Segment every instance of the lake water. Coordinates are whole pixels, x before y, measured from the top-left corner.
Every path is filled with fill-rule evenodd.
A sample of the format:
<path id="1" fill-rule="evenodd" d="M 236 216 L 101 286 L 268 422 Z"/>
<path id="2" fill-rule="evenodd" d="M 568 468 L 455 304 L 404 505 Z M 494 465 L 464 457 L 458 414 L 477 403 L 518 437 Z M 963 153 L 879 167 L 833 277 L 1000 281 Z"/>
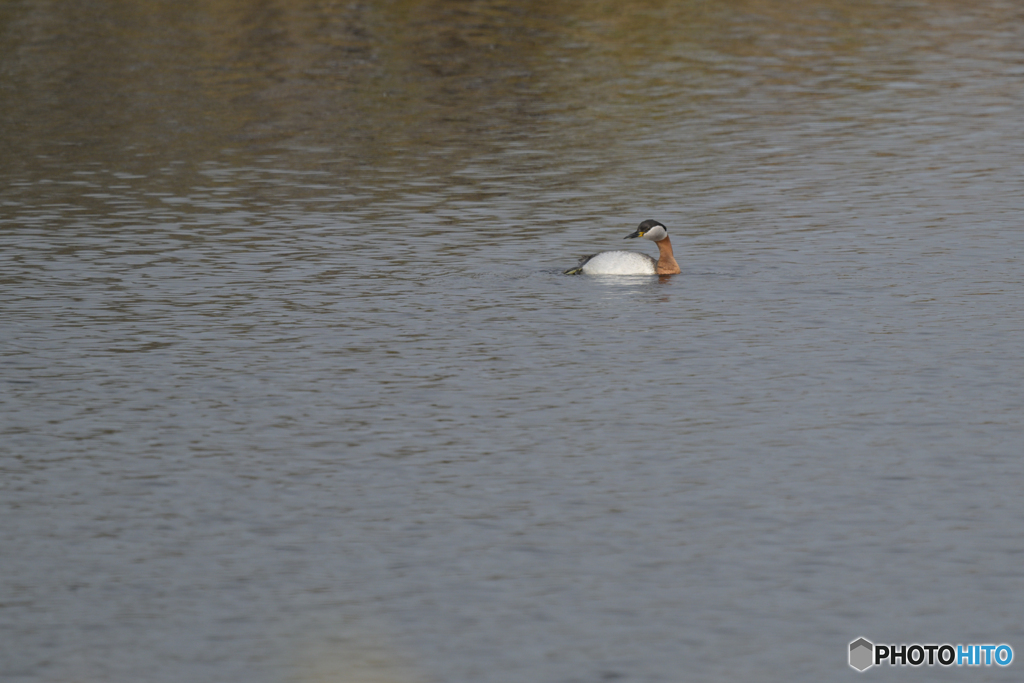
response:
<path id="1" fill-rule="evenodd" d="M 1024 217 L 1024 12 L 1018 2 L 604 1 L 71 3 L 12 1 L 0 10 L 0 680 L 13 683 L 392 683 L 848 681 L 847 644 L 861 635 L 876 643 L 1007 643 L 1024 657 Z M 624 247 L 657 254 L 650 242 L 621 240 L 647 217 L 668 225 L 683 273 L 668 278 L 562 276 L 581 254 Z M 873 680 L 1020 681 L 1020 661 L 1005 667 L 875 667 Z"/>

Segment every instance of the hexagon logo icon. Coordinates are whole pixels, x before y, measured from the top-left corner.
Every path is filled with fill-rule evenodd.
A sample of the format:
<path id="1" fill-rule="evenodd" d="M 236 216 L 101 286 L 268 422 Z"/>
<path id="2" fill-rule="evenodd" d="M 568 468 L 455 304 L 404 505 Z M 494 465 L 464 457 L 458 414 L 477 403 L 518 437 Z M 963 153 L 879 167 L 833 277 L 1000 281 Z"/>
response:
<path id="1" fill-rule="evenodd" d="M 861 673 L 873 665 L 873 644 L 864 638 L 859 638 L 849 644 L 849 665 Z"/>

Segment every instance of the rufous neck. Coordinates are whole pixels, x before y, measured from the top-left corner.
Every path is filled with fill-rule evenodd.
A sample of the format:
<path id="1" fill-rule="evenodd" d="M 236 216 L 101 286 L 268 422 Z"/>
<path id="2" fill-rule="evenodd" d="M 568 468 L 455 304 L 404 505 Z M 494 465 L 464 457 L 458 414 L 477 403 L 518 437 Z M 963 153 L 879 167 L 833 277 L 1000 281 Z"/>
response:
<path id="1" fill-rule="evenodd" d="M 659 258 L 656 267 L 656 273 L 660 275 L 663 274 L 676 274 L 681 272 L 679 266 L 674 257 L 670 240 L 668 236 L 655 243 L 659 249 Z"/>

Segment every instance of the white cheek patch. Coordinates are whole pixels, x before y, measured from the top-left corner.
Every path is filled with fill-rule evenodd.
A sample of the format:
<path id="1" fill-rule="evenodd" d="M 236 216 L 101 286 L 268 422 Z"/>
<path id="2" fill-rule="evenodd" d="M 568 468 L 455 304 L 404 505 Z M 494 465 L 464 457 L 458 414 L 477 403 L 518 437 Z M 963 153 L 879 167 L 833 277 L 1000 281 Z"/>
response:
<path id="1" fill-rule="evenodd" d="M 667 236 L 667 230 L 661 226 L 655 226 L 643 235 L 644 238 L 653 241 L 659 241 L 663 239 Z"/>

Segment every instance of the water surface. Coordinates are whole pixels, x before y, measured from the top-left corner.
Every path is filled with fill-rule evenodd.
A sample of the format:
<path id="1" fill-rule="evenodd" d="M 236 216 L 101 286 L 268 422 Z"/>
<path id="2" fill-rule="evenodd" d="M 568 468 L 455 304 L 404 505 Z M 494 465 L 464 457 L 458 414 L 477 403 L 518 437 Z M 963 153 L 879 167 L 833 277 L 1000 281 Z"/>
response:
<path id="1" fill-rule="evenodd" d="M 848 642 L 1007 643 L 1024 654 L 1024 581 L 1022 277 L 1024 14 L 1014 2 L 901 2 L 437 2 L 237 2 L 114 4 L 7 3 L 0 11 L 0 339 L 0 678 L 14 682 L 127 681 L 635 681 L 846 680 Z M 563 277 L 579 255 L 616 247 L 646 217 L 668 224 L 683 272 L 668 278 Z M 1017 681 L 1019 662 L 1005 668 L 870 671 L 878 679 Z"/>

